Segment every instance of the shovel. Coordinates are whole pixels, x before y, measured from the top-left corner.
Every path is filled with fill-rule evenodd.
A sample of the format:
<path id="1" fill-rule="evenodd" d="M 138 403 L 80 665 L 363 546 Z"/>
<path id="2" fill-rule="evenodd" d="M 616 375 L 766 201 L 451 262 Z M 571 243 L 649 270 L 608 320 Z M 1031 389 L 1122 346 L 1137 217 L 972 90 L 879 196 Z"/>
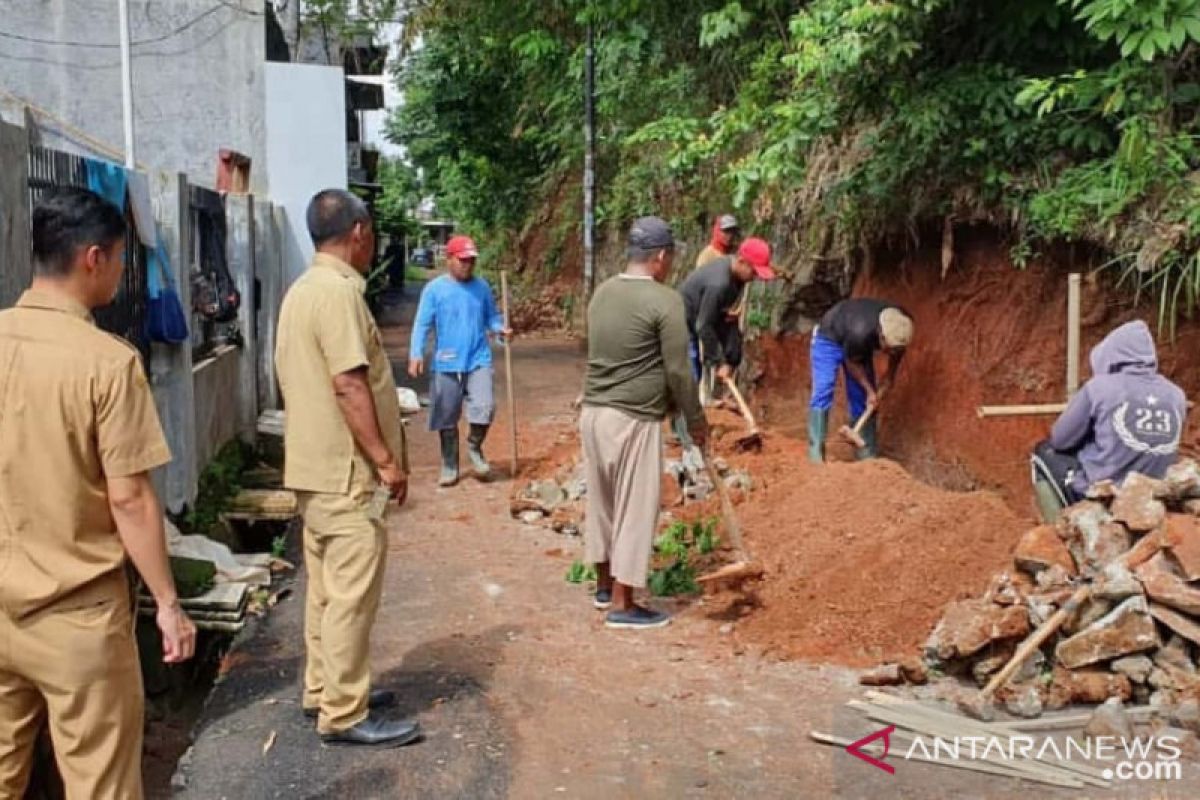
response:
<path id="1" fill-rule="evenodd" d="M 839 429 L 838 433 L 847 441 L 851 443 L 858 448 L 864 448 L 866 444 L 861 435 L 862 429 L 874 414 L 876 409 L 876 405 L 871 405 L 867 409 L 860 417 L 852 429 L 849 425 L 842 425 Z"/>
<path id="2" fill-rule="evenodd" d="M 720 498 L 723 525 L 738 561 L 724 566 L 713 572 L 697 578 L 698 584 L 724 580 L 737 581 L 761 577 L 763 570 L 762 566 L 753 562 L 745 550 L 740 526 L 725 484 L 718 474 L 708 457 L 704 455 L 704 465 L 708 476 Z"/>
<path id="3" fill-rule="evenodd" d="M 738 437 L 735 443 L 736 449 L 744 451 L 757 451 L 762 449 L 762 434 L 751 411 L 736 384 L 731 378 L 725 378 L 724 382 L 733 396 L 743 417 L 746 421 L 748 428 L 747 432 Z"/>

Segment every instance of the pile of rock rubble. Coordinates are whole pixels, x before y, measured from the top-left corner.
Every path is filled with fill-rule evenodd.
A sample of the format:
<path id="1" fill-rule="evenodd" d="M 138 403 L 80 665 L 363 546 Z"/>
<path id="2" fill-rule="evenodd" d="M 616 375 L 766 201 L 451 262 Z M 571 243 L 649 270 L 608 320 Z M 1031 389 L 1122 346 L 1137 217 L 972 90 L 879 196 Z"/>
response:
<path id="1" fill-rule="evenodd" d="M 982 686 L 1008 663 L 1023 640 L 1064 606 L 1082 585 L 1091 592 L 1050 639 L 1025 662 L 995 697 L 1012 713 L 1026 718 L 1073 703 L 1102 703 L 1111 699 L 1161 707 L 1186 727 L 1200 732 L 1200 674 L 1196 663 L 1200 645 L 1200 468 L 1188 459 L 1173 466 L 1162 481 L 1131 473 L 1120 486 L 1105 481 L 1090 488 L 1088 499 L 1065 510 L 1056 524 L 1040 526 L 1028 531 L 1015 550 L 1013 570 L 994 577 L 984 597 L 957 601 L 949 606 L 925 646 L 925 663 L 932 671 L 971 677 Z"/>

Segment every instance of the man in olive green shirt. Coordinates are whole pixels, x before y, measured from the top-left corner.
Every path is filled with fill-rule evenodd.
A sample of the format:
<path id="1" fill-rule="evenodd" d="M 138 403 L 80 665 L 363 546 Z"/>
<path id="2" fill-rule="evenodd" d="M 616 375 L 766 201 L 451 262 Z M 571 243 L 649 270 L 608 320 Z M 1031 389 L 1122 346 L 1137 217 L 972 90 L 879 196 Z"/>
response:
<path id="1" fill-rule="evenodd" d="M 663 284 L 671 269 L 675 241 L 669 225 L 655 216 L 635 220 L 629 235 L 629 262 L 624 272 L 599 286 L 588 308 L 589 349 L 580 424 L 588 493 L 585 539 L 586 559 L 597 568 L 596 608 L 611 609 L 605 618 L 606 627 L 636 629 L 660 627 L 670 622 L 667 615 L 633 603 L 633 589 L 646 586 L 649 557 L 659 511 L 662 464 L 661 421 L 676 410 L 682 412 L 695 445 L 703 447 L 708 434 L 688 356 L 688 337 L 682 298 Z"/>

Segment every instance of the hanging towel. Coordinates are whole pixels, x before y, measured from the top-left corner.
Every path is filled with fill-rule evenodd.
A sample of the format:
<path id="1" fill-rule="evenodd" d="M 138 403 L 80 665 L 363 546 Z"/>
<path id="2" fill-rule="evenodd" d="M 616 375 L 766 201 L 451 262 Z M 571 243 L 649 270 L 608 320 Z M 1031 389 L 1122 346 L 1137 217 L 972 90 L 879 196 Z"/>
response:
<path id="1" fill-rule="evenodd" d="M 127 183 L 126 171 L 124 167 L 111 162 L 84 157 L 88 188 L 100 195 L 116 206 L 124 213 Z"/>
<path id="2" fill-rule="evenodd" d="M 187 316 L 171 276 L 169 257 L 163 242 L 159 237 L 154 248 L 147 251 L 149 259 L 147 274 L 148 295 L 145 326 L 147 338 L 151 341 L 172 344 L 188 341 L 190 337 Z"/>
<path id="3" fill-rule="evenodd" d="M 155 248 L 158 242 L 156 223 L 154 218 L 148 177 L 143 173 L 133 170 L 126 170 L 129 202 L 138 236 L 143 245 L 148 248 Z"/>

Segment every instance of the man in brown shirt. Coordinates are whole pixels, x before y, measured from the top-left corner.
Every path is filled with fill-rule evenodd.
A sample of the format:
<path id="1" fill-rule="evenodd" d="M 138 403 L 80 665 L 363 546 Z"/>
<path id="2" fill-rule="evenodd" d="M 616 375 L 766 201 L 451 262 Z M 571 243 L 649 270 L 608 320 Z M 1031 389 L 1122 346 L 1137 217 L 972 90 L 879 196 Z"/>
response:
<path id="1" fill-rule="evenodd" d="M 34 740 L 43 721 L 48 722 L 58 764 L 69 797 L 128 799 L 142 797 L 143 692 L 125 564 L 128 555 L 155 599 L 165 662 L 174 663 L 191 658 L 196 631 L 179 604 L 168 561 L 162 515 L 148 472 L 171 460 L 138 352 L 126 342 L 96 328 L 90 312 L 115 298 L 124 267 L 125 225 L 120 211 L 90 191 L 73 189 L 55 193 L 34 208 L 32 234 L 35 280 L 14 308 L 0 312 L 0 797 L 22 797 L 28 781 Z"/>
<path id="2" fill-rule="evenodd" d="M 364 202 L 344 190 L 331 189 L 318 193 L 308 205 L 307 224 L 317 252 L 308 271 L 291 286 L 281 307 L 275 362 L 286 407 L 285 444 L 285 485 L 298 493 L 305 524 L 304 541 L 307 587 L 305 628 L 306 652 L 303 705 L 307 714 L 318 717 L 317 729 L 326 743 L 394 747 L 415 741 L 421 734 L 415 722 L 388 720 L 372 711 L 395 702 L 391 692 L 370 690 L 369 635 L 379 603 L 387 549 L 384 502 L 389 496 L 403 504 L 407 493 L 407 465 L 403 427 L 391 365 L 364 298 L 366 272 L 374 254 L 374 227 Z"/>

